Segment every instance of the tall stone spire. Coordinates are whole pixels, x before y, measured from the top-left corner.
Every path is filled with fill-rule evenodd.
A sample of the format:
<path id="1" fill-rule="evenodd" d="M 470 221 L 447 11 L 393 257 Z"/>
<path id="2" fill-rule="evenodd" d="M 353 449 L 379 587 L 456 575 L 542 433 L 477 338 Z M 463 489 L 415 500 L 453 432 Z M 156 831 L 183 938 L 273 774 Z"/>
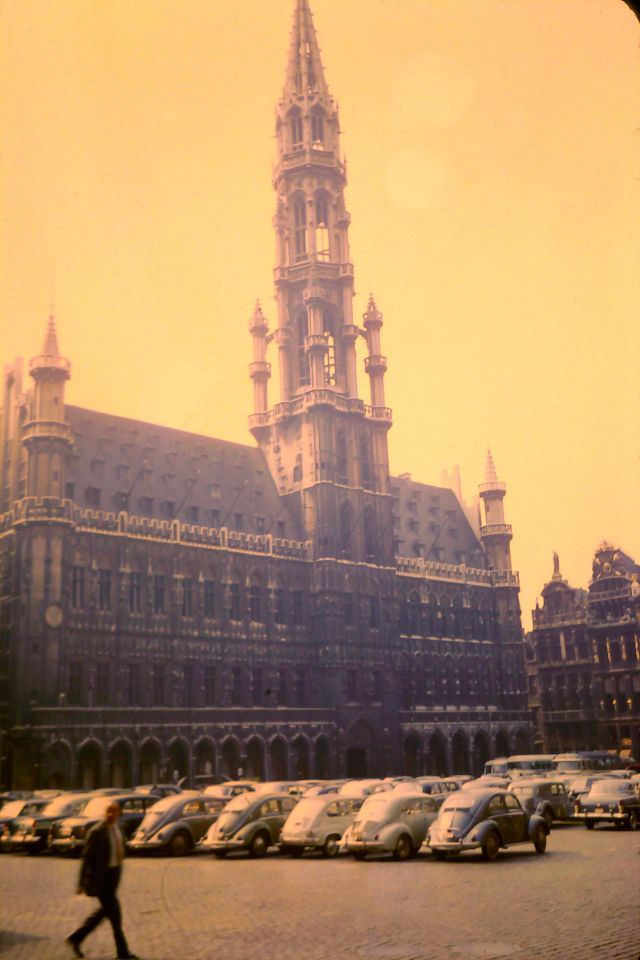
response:
<path id="1" fill-rule="evenodd" d="M 497 474 L 490 449 L 488 449 L 485 470 L 485 483 L 497 482 L 498 480 Z"/>
<path id="2" fill-rule="evenodd" d="M 305 95 L 316 95 L 329 99 L 329 93 L 325 78 L 311 12 L 307 0 L 296 0 L 283 98 L 294 98 Z"/>

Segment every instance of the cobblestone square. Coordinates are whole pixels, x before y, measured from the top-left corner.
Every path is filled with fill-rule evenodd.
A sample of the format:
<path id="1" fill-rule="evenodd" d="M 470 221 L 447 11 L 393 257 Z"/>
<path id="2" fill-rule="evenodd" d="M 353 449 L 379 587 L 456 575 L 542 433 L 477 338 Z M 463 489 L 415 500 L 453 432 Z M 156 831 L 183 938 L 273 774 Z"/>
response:
<path id="1" fill-rule="evenodd" d="M 183 858 L 130 858 L 126 864 L 121 893 L 125 928 L 131 947 L 144 960 L 180 959 L 219 960 L 444 960 L 638 960 L 640 949 L 638 890 L 640 871 L 638 834 L 603 827 L 589 833 L 578 825 L 553 829 L 546 854 L 541 857 L 524 845 L 501 853 L 497 863 L 487 864 L 476 854 L 440 864 L 425 854 L 403 864 L 388 860 L 357 862 L 344 856 L 333 862 L 310 856 L 296 861 L 273 852 L 258 862 L 241 855 L 221 861 L 204 854 Z M 73 894 L 79 862 L 65 858 L 5 856 L 0 859 L 3 932 L 0 939 L 0 952 L 5 960 L 63 960 L 71 954 L 62 940 L 96 902 Z M 88 959 L 105 960 L 114 954 L 110 928 L 105 923 L 82 945 Z"/>

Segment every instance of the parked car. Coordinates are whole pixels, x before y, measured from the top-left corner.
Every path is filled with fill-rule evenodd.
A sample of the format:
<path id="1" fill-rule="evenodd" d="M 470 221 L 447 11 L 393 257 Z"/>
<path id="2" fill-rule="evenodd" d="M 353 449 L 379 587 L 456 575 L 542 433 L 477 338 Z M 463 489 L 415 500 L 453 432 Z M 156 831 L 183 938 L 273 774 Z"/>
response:
<path id="1" fill-rule="evenodd" d="M 283 824 L 297 803 L 296 798 L 282 792 L 272 793 L 262 793 L 249 791 L 238 795 L 229 801 L 201 842 L 202 848 L 213 852 L 216 856 L 221 858 L 231 851 L 246 851 L 254 858 L 263 857 L 270 847 L 278 843 Z"/>
<path id="2" fill-rule="evenodd" d="M 437 860 L 441 860 L 468 850 L 480 849 L 485 860 L 492 861 L 496 859 L 501 848 L 506 848 L 516 843 L 531 842 L 538 854 L 545 853 L 549 829 L 544 818 L 535 813 L 531 815 L 524 810 L 515 795 L 507 790 L 488 789 L 455 791 L 442 804 L 436 820 L 431 825 L 426 842 Z"/>
<path id="3" fill-rule="evenodd" d="M 26 799 L 15 799 L 5 803 L 0 811 L 0 852 L 8 852 L 11 848 L 11 839 L 17 829 L 21 817 L 31 817 L 40 811 L 51 801 L 46 798 L 32 796 Z"/>
<path id="4" fill-rule="evenodd" d="M 436 798 L 413 790 L 396 790 L 385 793 L 374 794 L 366 799 L 352 824 L 345 844 L 347 852 L 360 860 L 369 854 L 391 853 L 397 860 L 405 860 L 417 853 L 427 833 L 429 826 L 437 817 L 438 805 Z"/>
<path id="5" fill-rule="evenodd" d="M 233 797 L 239 794 L 250 791 L 255 791 L 258 786 L 257 782 L 246 780 L 239 780 L 235 781 L 229 781 L 219 784 L 211 784 L 204 788 L 203 794 L 209 796 L 224 797 L 228 800 Z"/>
<path id="6" fill-rule="evenodd" d="M 133 789 L 135 793 L 146 793 L 155 796 L 158 800 L 168 796 L 174 796 L 183 793 L 183 788 L 175 784 L 169 784 L 163 783 L 159 784 L 155 783 L 153 784 L 146 784 L 135 786 Z"/>
<path id="7" fill-rule="evenodd" d="M 50 801 L 36 813 L 26 816 L 21 816 L 17 819 L 14 832 L 10 838 L 10 850 L 24 850 L 33 854 L 39 853 L 47 849 L 51 830 L 54 824 L 63 819 L 78 812 L 88 801 L 88 795 L 84 793 L 63 793 Z"/>
<path id="8" fill-rule="evenodd" d="M 443 778 L 437 777 L 419 777 L 415 780 L 423 793 L 436 797 L 440 797 L 441 800 L 450 794 L 453 790 L 459 788 Z"/>
<path id="9" fill-rule="evenodd" d="M 511 783 L 511 778 L 491 775 L 483 775 L 477 778 L 468 780 L 463 783 L 460 789 L 463 791 L 494 788 L 499 789 L 508 789 Z"/>
<path id="10" fill-rule="evenodd" d="M 598 780 L 603 779 L 605 775 L 601 773 L 593 773 L 589 774 L 582 774 L 576 777 L 572 775 L 566 782 L 568 794 L 571 800 L 575 803 L 579 798 L 585 795 L 590 791 L 592 784 Z"/>
<path id="11" fill-rule="evenodd" d="M 363 802 L 363 798 L 340 797 L 335 794 L 324 794 L 309 797 L 305 795 L 296 805 L 284 823 L 280 837 L 280 850 L 294 856 L 301 856 L 305 850 L 321 851 L 325 857 L 335 857 L 339 852 L 341 839 L 344 832 L 354 819 Z"/>
<path id="12" fill-rule="evenodd" d="M 574 805 L 563 782 L 544 778 L 517 779 L 510 785 L 509 789 L 518 799 L 522 807 L 529 813 L 536 813 L 543 817 L 550 829 L 554 821 L 573 819 Z"/>
<path id="13" fill-rule="evenodd" d="M 190 852 L 217 819 L 219 814 L 228 802 L 226 798 L 206 796 L 193 791 L 186 791 L 177 796 L 171 795 L 157 801 L 145 814 L 144 818 L 127 844 L 128 849 L 133 852 L 163 851 L 178 856 Z"/>
<path id="14" fill-rule="evenodd" d="M 629 829 L 638 829 L 640 822 L 640 800 L 632 784 L 627 780 L 606 777 L 595 782 L 588 793 L 577 800 L 575 806 L 575 816 L 584 819 L 586 829 L 593 829 L 596 824 L 600 822 L 614 823 L 616 827 L 625 827 Z"/>
<path id="15" fill-rule="evenodd" d="M 49 840 L 49 847 L 54 853 L 79 854 L 83 848 L 86 837 L 90 829 L 104 818 L 107 806 L 116 802 L 120 808 L 119 826 L 126 841 L 143 819 L 146 810 L 158 802 L 154 795 L 128 792 L 115 794 L 103 794 L 92 796 L 84 806 L 72 815 L 58 821 L 52 825 Z"/>
<path id="16" fill-rule="evenodd" d="M 340 796 L 357 797 L 363 797 L 372 793 L 381 787 L 383 791 L 391 789 L 391 784 L 380 779 L 375 779 L 355 779 L 349 780 L 342 784 L 338 792 Z"/>

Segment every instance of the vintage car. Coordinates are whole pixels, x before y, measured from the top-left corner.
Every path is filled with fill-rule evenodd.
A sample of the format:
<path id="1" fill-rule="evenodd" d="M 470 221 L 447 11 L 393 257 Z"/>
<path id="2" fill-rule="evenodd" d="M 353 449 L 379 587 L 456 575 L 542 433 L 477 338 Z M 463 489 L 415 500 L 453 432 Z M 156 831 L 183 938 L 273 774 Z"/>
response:
<path id="1" fill-rule="evenodd" d="M 73 855 L 81 853 L 87 835 L 91 828 L 103 819 L 108 805 L 116 802 L 120 808 L 119 825 L 125 839 L 129 838 L 143 819 L 146 810 L 159 801 L 153 795 L 133 793 L 128 791 L 112 794 L 103 794 L 91 796 L 86 804 L 72 815 L 58 821 L 52 825 L 48 842 L 49 848 L 54 852 Z"/>
<path id="2" fill-rule="evenodd" d="M 227 802 L 226 798 L 202 795 L 194 791 L 186 791 L 177 796 L 172 795 L 157 801 L 146 813 L 142 821 L 128 843 L 127 848 L 132 852 L 163 851 L 175 856 L 180 856 L 191 851 L 215 821 Z"/>
<path id="3" fill-rule="evenodd" d="M 365 800 L 350 828 L 345 840 L 346 852 L 361 860 L 369 854 L 391 853 L 397 860 L 405 860 L 418 852 L 430 825 L 436 818 L 439 804 L 435 797 L 423 794 L 413 787 L 404 791 L 400 790 L 373 794 Z"/>
<path id="4" fill-rule="evenodd" d="M 304 796 L 296 805 L 284 823 L 280 837 L 280 848 L 282 852 L 289 853 L 294 857 L 301 856 L 304 851 L 321 851 L 325 857 L 334 857 L 339 853 L 340 843 L 344 832 L 353 821 L 363 802 L 363 798 L 340 797 L 333 794 L 324 794 L 315 796 Z"/>
<path id="5" fill-rule="evenodd" d="M 574 805 L 569 796 L 566 786 L 563 782 L 544 778 L 517 779 L 510 785 L 509 790 L 518 798 L 523 809 L 530 813 L 536 813 L 543 817 L 550 829 L 554 821 L 573 819 Z"/>
<path id="6" fill-rule="evenodd" d="M 549 829 L 544 818 L 535 813 L 531 815 L 523 809 L 515 795 L 507 790 L 492 789 L 455 791 L 442 804 L 436 820 L 431 825 L 426 842 L 436 859 L 443 860 L 450 855 L 456 855 L 468 850 L 480 849 L 485 860 L 492 861 L 496 859 L 501 848 L 506 848 L 516 843 L 528 842 L 533 844 L 537 853 L 545 853 Z"/>
<path id="7" fill-rule="evenodd" d="M 9 849 L 13 851 L 22 850 L 33 854 L 42 852 L 48 848 L 51 830 L 56 823 L 67 817 L 75 814 L 85 806 L 90 798 L 86 793 L 64 793 L 51 800 L 34 814 L 17 818 L 14 831 L 11 835 Z"/>
<path id="8" fill-rule="evenodd" d="M 26 799 L 17 799 L 7 802 L 0 811 L 0 852 L 8 852 L 11 848 L 11 838 L 18 828 L 20 817 L 30 817 L 42 810 L 50 801 L 48 798 L 32 796 Z"/>
<path id="9" fill-rule="evenodd" d="M 588 794 L 584 795 L 577 800 L 574 808 L 575 816 L 583 820 L 587 829 L 593 829 L 598 822 L 607 822 L 612 823 L 619 828 L 638 829 L 640 822 L 640 800 L 632 784 L 627 780 L 607 777 L 596 781 L 592 786 Z"/>
<path id="10" fill-rule="evenodd" d="M 202 849 L 211 851 L 220 858 L 233 851 L 248 851 L 250 856 L 256 858 L 265 856 L 269 848 L 278 844 L 283 824 L 297 803 L 296 798 L 282 792 L 268 793 L 247 791 L 232 798 L 224 808 L 199 845 Z"/>

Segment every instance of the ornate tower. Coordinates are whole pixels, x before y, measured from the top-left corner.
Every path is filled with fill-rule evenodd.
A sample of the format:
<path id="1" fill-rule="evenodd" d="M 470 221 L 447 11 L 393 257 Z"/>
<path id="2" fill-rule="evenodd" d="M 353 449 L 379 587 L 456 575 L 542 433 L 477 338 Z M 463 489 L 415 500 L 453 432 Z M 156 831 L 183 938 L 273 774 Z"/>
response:
<path id="1" fill-rule="evenodd" d="M 512 538 L 512 530 L 511 525 L 505 523 L 503 502 L 506 492 L 506 485 L 499 481 L 493 461 L 491 451 L 488 449 L 485 472 L 485 482 L 480 485 L 479 493 L 483 506 L 483 515 L 480 529 L 481 539 L 484 546 L 489 564 L 495 571 L 511 571 L 510 542 Z"/>
<path id="2" fill-rule="evenodd" d="M 349 215 L 345 206 L 346 168 L 340 157 L 340 133 L 337 105 L 328 91 L 308 1 L 296 0 L 284 91 L 276 110 L 277 161 L 274 168 L 276 253 L 275 282 L 278 314 L 276 330 L 270 335 L 262 311 L 256 311 L 249 324 L 254 341 L 254 360 L 249 371 L 253 380 L 255 405 L 250 427 L 266 457 L 281 495 L 287 497 L 299 523 L 301 535 L 313 541 L 315 555 L 387 563 L 392 559 L 391 504 L 388 488 L 387 431 L 391 424 L 391 412 L 384 404 L 383 380 L 387 362 L 380 352 L 381 315 L 371 297 L 362 329 L 353 322 L 353 269 L 349 253 Z M 280 402 L 268 410 L 266 344 L 273 339 L 278 347 Z M 370 405 L 358 397 L 356 343 L 361 336 L 369 348 L 365 364 L 371 387 Z"/>
<path id="3" fill-rule="evenodd" d="M 70 377 L 70 362 L 59 355 L 55 319 L 50 315 L 42 354 L 30 360 L 29 372 L 34 381 L 30 418 L 24 425 L 22 438 L 28 454 L 27 491 L 28 496 L 43 496 L 64 497 L 65 487 L 65 458 L 72 441 L 72 432 L 64 417 L 64 388 L 66 380 Z"/>

